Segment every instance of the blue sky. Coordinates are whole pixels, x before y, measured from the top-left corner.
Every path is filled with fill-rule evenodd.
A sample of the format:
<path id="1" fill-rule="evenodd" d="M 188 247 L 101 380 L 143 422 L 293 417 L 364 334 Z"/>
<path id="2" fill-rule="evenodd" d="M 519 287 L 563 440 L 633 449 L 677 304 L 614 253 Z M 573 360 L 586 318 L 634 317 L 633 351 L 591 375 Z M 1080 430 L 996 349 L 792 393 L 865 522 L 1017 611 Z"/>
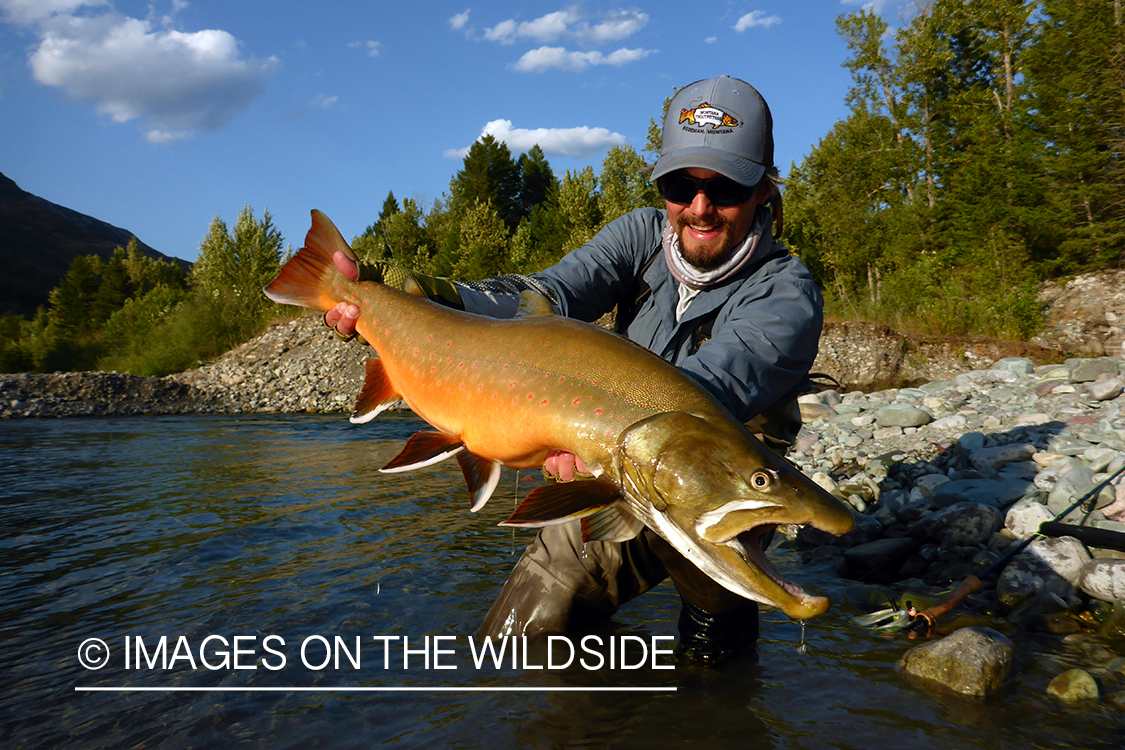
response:
<path id="1" fill-rule="evenodd" d="M 557 175 L 590 164 L 597 170 L 607 149 L 619 143 L 644 148 L 647 125 L 676 86 L 723 73 L 742 78 L 763 92 L 775 119 L 776 160 L 783 175 L 842 117 L 849 76 L 841 64 L 847 52 L 834 27 L 836 16 L 860 8 L 860 0 L 740 0 L 693 3 L 641 0 L 623 5 L 599 2 L 302 2 L 251 0 L 0 0 L 0 171 L 34 194 L 125 228 L 159 251 L 193 261 L 215 215 L 232 224 L 242 206 L 269 210 L 288 243 L 301 246 L 311 208 L 320 208 L 351 238 L 376 219 L 388 189 L 428 206 L 446 190 L 464 152 L 485 130 L 506 141 L 515 155 L 539 141 Z M 894 27 L 906 2 L 883 0 L 873 5 Z"/>

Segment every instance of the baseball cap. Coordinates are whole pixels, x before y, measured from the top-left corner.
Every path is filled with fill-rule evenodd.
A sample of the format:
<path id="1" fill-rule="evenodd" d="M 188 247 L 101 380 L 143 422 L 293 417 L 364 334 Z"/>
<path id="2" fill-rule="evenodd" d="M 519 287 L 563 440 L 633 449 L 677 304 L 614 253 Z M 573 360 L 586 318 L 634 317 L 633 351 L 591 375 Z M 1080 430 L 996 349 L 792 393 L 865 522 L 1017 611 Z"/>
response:
<path id="1" fill-rule="evenodd" d="M 677 92 L 670 103 L 663 125 L 661 153 L 653 169 L 652 180 L 679 169 L 695 167 L 715 171 L 747 186 L 757 185 L 768 170 L 773 168 L 774 148 L 771 113 L 765 101 L 757 90 L 742 80 L 726 76 L 694 82 Z"/>

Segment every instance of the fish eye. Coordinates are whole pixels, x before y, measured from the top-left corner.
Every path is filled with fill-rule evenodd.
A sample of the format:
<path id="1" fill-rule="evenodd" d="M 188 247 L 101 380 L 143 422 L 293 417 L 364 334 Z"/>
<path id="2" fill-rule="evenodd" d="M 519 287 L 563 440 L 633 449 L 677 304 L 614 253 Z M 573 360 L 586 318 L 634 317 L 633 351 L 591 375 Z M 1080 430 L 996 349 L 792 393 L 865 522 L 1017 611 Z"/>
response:
<path id="1" fill-rule="evenodd" d="M 771 485 L 773 481 L 773 477 L 770 472 L 763 470 L 758 470 L 753 473 L 750 478 L 750 485 L 756 490 L 763 491 L 768 489 Z"/>

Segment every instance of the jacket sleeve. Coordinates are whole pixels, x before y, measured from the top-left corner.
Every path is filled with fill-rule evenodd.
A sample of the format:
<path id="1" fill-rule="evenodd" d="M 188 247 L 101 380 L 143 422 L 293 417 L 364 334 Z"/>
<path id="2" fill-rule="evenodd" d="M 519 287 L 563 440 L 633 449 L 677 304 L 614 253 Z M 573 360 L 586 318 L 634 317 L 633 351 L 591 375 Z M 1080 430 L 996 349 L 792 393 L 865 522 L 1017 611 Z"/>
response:
<path id="1" fill-rule="evenodd" d="M 626 298 L 636 286 L 641 269 L 658 246 L 665 213 L 656 209 L 639 209 L 609 223 L 587 243 L 567 254 L 554 266 L 525 278 L 529 280 L 525 288 L 534 288 L 537 283 L 549 291 L 548 297 L 561 315 L 589 322 L 612 310 L 615 304 Z M 477 289 L 457 284 L 466 311 L 502 318 L 514 316 L 518 305 L 519 290 Z"/>
<path id="2" fill-rule="evenodd" d="M 774 269 L 766 268 L 761 281 L 746 284 L 716 318 L 711 338 L 677 364 L 696 379 L 742 421 L 751 419 L 789 393 L 806 379 L 816 357 L 823 321 L 823 300 L 815 283 L 798 259 L 787 257 L 774 262 L 782 267 Z"/>

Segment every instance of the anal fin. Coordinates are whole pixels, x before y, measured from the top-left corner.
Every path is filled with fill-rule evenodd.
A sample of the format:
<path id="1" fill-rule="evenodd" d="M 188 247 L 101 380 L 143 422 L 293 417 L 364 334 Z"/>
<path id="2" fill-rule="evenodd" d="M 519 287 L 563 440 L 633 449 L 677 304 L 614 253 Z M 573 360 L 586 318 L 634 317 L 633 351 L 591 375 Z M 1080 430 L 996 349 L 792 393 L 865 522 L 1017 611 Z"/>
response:
<path id="1" fill-rule="evenodd" d="M 351 423 L 360 424 L 368 422 L 380 413 L 402 399 L 391 383 L 385 371 L 384 365 L 380 359 L 372 357 L 366 360 L 366 372 L 365 381 L 354 407 L 350 419 Z"/>
<path id="2" fill-rule="evenodd" d="M 499 482 L 502 466 L 500 462 L 480 457 L 467 451 L 457 453 L 456 457 L 464 475 L 471 497 L 470 512 L 476 512 L 483 508 L 493 493 Z"/>
<path id="3" fill-rule="evenodd" d="M 436 432 L 423 431 L 411 436 L 401 452 L 379 471 L 386 473 L 403 472 L 435 464 L 464 450 L 464 446 L 459 437 Z"/>
<path id="4" fill-rule="evenodd" d="M 530 492 L 509 518 L 499 525 L 514 527 L 539 527 L 561 523 L 591 515 L 610 506 L 623 498 L 620 489 L 612 483 L 604 480 L 590 480 L 561 483 L 537 488 Z"/>

